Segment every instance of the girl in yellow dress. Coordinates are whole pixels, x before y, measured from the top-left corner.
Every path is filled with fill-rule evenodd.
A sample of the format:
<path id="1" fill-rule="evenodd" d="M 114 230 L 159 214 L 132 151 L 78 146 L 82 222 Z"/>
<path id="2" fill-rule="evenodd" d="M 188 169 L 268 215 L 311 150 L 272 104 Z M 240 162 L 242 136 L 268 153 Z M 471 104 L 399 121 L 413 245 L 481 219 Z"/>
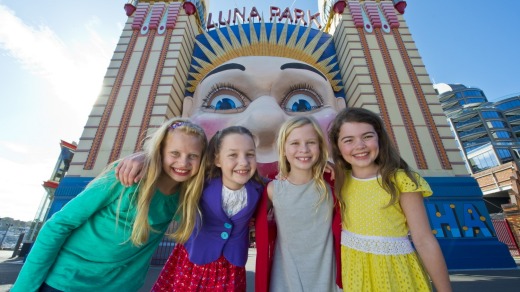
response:
<path id="1" fill-rule="evenodd" d="M 430 277 L 437 291 L 451 291 L 451 287 L 445 261 L 437 240 L 432 234 L 423 203 L 423 197 L 429 196 L 433 193 L 426 181 L 411 169 L 398 153 L 390 139 L 379 116 L 368 110 L 357 108 L 348 108 L 339 113 L 331 124 L 329 135 L 333 157 L 336 167 L 336 186 L 342 210 L 341 258 L 343 287 L 345 291 L 431 291 Z M 413 241 L 413 247 L 408 237 L 409 232 Z"/>

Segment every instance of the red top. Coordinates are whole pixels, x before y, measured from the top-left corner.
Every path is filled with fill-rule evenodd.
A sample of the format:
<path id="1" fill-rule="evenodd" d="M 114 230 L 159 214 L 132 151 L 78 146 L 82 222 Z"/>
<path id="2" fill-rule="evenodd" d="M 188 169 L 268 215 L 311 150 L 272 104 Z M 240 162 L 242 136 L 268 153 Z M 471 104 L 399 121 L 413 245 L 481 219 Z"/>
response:
<path id="1" fill-rule="evenodd" d="M 270 283 L 270 276 L 272 264 L 274 257 L 274 253 L 277 231 L 275 220 L 268 220 L 267 216 L 268 212 L 267 208 L 269 200 L 266 187 L 263 193 L 258 206 L 255 223 L 256 241 L 257 252 L 255 278 L 255 292 L 265 292 L 269 291 Z M 335 196 L 333 196 L 334 200 L 334 205 L 332 223 L 332 227 L 336 264 L 336 284 L 342 289 L 341 274 L 340 241 L 341 235 L 341 215 L 339 205 Z M 334 195 L 334 184 L 331 182 L 329 174 L 325 173 L 324 178 L 329 184 Z"/>

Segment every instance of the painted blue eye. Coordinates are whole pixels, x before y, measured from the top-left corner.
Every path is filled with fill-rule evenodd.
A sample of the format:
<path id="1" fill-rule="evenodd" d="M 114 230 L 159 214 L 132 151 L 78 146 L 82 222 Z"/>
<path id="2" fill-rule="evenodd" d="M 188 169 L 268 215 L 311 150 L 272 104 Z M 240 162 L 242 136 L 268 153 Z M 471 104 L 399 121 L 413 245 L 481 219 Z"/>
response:
<path id="1" fill-rule="evenodd" d="M 285 105 L 285 111 L 290 112 L 308 112 L 318 108 L 322 106 L 321 102 L 319 102 L 319 99 L 315 97 L 310 95 L 308 91 L 301 91 L 292 95 L 286 100 Z"/>
<path id="2" fill-rule="evenodd" d="M 233 89 L 229 88 L 220 88 L 213 91 L 209 96 L 204 107 L 218 111 L 236 110 L 245 108 L 246 106 L 244 98 L 239 92 Z"/>
<path id="3" fill-rule="evenodd" d="M 311 104 L 307 101 L 303 99 L 299 99 L 296 103 L 295 101 L 290 109 L 294 112 L 301 112 L 310 111 L 312 108 Z"/>
<path id="4" fill-rule="evenodd" d="M 223 98 L 217 101 L 215 106 L 213 107 L 217 110 L 225 110 L 234 109 L 236 108 L 236 104 L 234 100 L 231 98 L 226 98 L 228 97 L 224 98 Z M 213 103 L 212 104 L 213 106 Z"/>

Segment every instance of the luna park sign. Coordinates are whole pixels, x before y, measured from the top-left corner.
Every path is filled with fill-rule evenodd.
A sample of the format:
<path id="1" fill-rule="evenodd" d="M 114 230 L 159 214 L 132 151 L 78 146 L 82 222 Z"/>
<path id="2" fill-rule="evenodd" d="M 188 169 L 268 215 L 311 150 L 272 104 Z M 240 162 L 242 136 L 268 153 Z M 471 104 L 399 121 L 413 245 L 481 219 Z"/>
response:
<path id="1" fill-rule="evenodd" d="M 244 6 L 242 9 L 236 8 L 218 12 L 218 18 L 216 14 L 214 19 L 213 13 L 209 13 L 206 23 L 206 28 L 209 30 L 218 26 L 224 26 L 232 24 L 230 23 L 236 24 L 238 20 L 243 23 L 246 22 L 262 21 L 262 17 L 255 6 L 248 10 Z M 287 21 L 290 23 L 297 24 L 299 23 L 305 26 L 314 24 L 319 29 L 323 28 L 318 20 L 320 12 L 313 13 L 309 10 L 305 11 L 298 8 L 291 9 L 287 7 L 283 10 L 276 6 L 270 6 L 269 11 L 269 21 L 283 22 Z"/>

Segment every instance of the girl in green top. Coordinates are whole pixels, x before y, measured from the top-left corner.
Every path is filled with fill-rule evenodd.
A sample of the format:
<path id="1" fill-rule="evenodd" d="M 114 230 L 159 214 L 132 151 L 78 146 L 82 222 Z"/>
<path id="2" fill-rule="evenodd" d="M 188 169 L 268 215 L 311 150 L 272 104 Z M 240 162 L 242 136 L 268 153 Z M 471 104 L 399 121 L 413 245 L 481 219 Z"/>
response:
<path id="1" fill-rule="evenodd" d="M 174 216 L 180 219 L 179 228 L 172 235 L 175 240 L 186 241 L 194 227 L 194 220 L 189 220 L 197 211 L 197 206 L 203 184 L 204 172 L 200 170 L 208 140 L 202 128 L 184 119 L 172 119 L 161 126 L 145 143 L 144 175 L 139 183 L 126 187 L 116 179 L 114 170 L 116 163 L 109 165 L 106 170 L 90 183 L 83 192 L 69 202 L 44 225 L 11 291 L 137 291 L 144 282 L 151 258 Z"/>

